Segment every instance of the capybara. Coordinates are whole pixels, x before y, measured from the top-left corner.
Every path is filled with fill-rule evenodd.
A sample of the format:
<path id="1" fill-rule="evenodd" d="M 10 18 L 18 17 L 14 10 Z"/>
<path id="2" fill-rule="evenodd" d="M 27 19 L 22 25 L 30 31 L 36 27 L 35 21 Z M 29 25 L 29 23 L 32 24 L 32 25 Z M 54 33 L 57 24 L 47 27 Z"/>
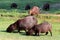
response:
<path id="1" fill-rule="evenodd" d="M 31 16 L 28 16 L 22 19 L 17 20 L 16 22 L 12 24 L 7 28 L 7 32 L 12 32 L 12 31 L 17 29 L 19 33 L 21 29 L 22 30 L 23 30 L 27 31 L 35 25 L 37 24 L 37 19 L 35 17 Z"/>
<path id="2" fill-rule="evenodd" d="M 17 4 L 16 3 L 12 3 L 11 6 L 11 8 L 17 8 Z"/>
<path id="3" fill-rule="evenodd" d="M 32 9 L 29 10 L 29 14 L 32 15 L 38 15 L 40 12 L 40 8 L 36 6 L 33 6 Z"/>
<path id="4" fill-rule="evenodd" d="M 33 35 L 31 34 L 35 33 L 35 35 L 39 35 L 39 33 L 46 33 L 47 36 L 49 30 L 50 33 L 52 37 L 52 25 L 49 23 L 45 21 L 46 22 L 44 22 L 40 24 L 38 24 L 33 27 L 27 32 L 25 33 L 28 35 Z"/>

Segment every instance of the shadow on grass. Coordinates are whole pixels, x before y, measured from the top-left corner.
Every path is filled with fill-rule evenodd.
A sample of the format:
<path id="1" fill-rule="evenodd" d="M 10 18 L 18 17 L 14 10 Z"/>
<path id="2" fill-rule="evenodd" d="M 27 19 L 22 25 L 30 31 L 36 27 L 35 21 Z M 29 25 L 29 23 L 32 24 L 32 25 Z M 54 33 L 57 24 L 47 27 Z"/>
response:
<path id="1" fill-rule="evenodd" d="M 4 32 L 9 33 L 11 32 L 7 32 L 6 30 L 0 30 L 0 32 Z M 12 32 L 11 33 L 19 33 L 16 31 Z"/>
<path id="2" fill-rule="evenodd" d="M 0 32 L 6 32 L 6 30 L 0 30 Z"/>
<path id="3" fill-rule="evenodd" d="M 23 31 L 19 32 L 18 31 L 8 32 L 5 30 L 0 30 L 0 32 L 11 33 L 18 33 L 22 35 L 26 35 L 27 34 Z"/>
<path id="4" fill-rule="evenodd" d="M 17 31 L 12 32 L 10 33 L 19 33 L 20 35 L 27 36 L 37 36 L 35 37 L 44 36 L 49 36 L 51 35 L 40 34 L 39 36 L 33 35 L 35 34 L 31 35 L 26 35 L 26 32 L 22 31 L 20 33 Z M 6 30 L 0 30 L 0 32 L 3 32 L 8 33 L 10 32 L 6 32 Z"/>
<path id="5" fill-rule="evenodd" d="M 23 32 L 18 33 L 24 36 L 37 36 L 35 37 L 44 36 L 49 36 L 51 35 L 40 34 L 39 36 L 34 34 L 30 35 L 26 35 L 26 34 L 27 33 Z"/>

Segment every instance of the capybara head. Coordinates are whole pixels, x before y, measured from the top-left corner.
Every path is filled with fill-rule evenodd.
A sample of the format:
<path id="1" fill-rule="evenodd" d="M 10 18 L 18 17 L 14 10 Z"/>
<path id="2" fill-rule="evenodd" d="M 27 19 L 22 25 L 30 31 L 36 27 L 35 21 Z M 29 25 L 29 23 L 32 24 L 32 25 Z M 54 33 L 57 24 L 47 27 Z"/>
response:
<path id="1" fill-rule="evenodd" d="M 12 32 L 14 29 L 14 25 L 12 23 L 7 29 L 6 31 L 8 32 Z"/>
<path id="2" fill-rule="evenodd" d="M 35 25 L 30 29 L 26 32 L 26 35 L 33 35 L 34 31 L 35 33 L 35 28 L 37 24 Z"/>
<path id="3" fill-rule="evenodd" d="M 13 32 L 14 30 L 18 30 L 19 26 L 19 24 L 21 20 L 20 19 L 18 20 L 12 24 L 10 25 L 9 26 L 6 31 L 9 32 Z"/>
<path id="4" fill-rule="evenodd" d="M 33 35 L 33 32 L 35 32 L 31 29 L 27 31 L 26 34 L 27 35 Z"/>

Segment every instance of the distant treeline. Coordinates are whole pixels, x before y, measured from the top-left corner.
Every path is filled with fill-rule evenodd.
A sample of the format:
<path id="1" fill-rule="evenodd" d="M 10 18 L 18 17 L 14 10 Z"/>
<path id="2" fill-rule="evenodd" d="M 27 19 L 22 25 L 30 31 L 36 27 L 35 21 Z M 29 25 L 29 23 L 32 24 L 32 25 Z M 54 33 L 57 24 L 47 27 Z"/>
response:
<path id="1" fill-rule="evenodd" d="M 11 9 L 11 5 L 12 3 L 16 3 L 17 5 L 17 9 L 25 9 L 26 5 L 29 4 L 31 8 L 33 6 L 37 6 L 41 8 L 42 8 L 44 4 L 48 2 L 49 3 L 52 5 L 52 4 L 57 3 L 60 1 L 58 0 L 0 0 L 0 9 Z M 53 7 L 53 9 L 54 9 L 54 8 Z"/>

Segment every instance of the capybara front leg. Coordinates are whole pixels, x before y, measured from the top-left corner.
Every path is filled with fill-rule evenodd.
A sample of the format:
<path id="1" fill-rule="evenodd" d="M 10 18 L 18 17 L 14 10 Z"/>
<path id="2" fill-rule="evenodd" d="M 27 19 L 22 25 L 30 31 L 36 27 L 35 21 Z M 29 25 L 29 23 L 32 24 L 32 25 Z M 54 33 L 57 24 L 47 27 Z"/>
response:
<path id="1" fill-rule="evenodd" d="M 45 35 L 49 34 L 48 33 L 47 31 Z"/>
<path id="2" fill-rule="evenodd" d="M 37 34 L 37 32 L 35 32 L 35 37 Z"/>
<path id="3" fill-rule="evenodd" d="M 20 29 L 18 29 L 19 34 L 20 33 Z"/>
<path id="4" fill-rule="evenodd" d="M 35 33 L 36 36 L 39 36 L 39 32 L 37 30 Z"/>

